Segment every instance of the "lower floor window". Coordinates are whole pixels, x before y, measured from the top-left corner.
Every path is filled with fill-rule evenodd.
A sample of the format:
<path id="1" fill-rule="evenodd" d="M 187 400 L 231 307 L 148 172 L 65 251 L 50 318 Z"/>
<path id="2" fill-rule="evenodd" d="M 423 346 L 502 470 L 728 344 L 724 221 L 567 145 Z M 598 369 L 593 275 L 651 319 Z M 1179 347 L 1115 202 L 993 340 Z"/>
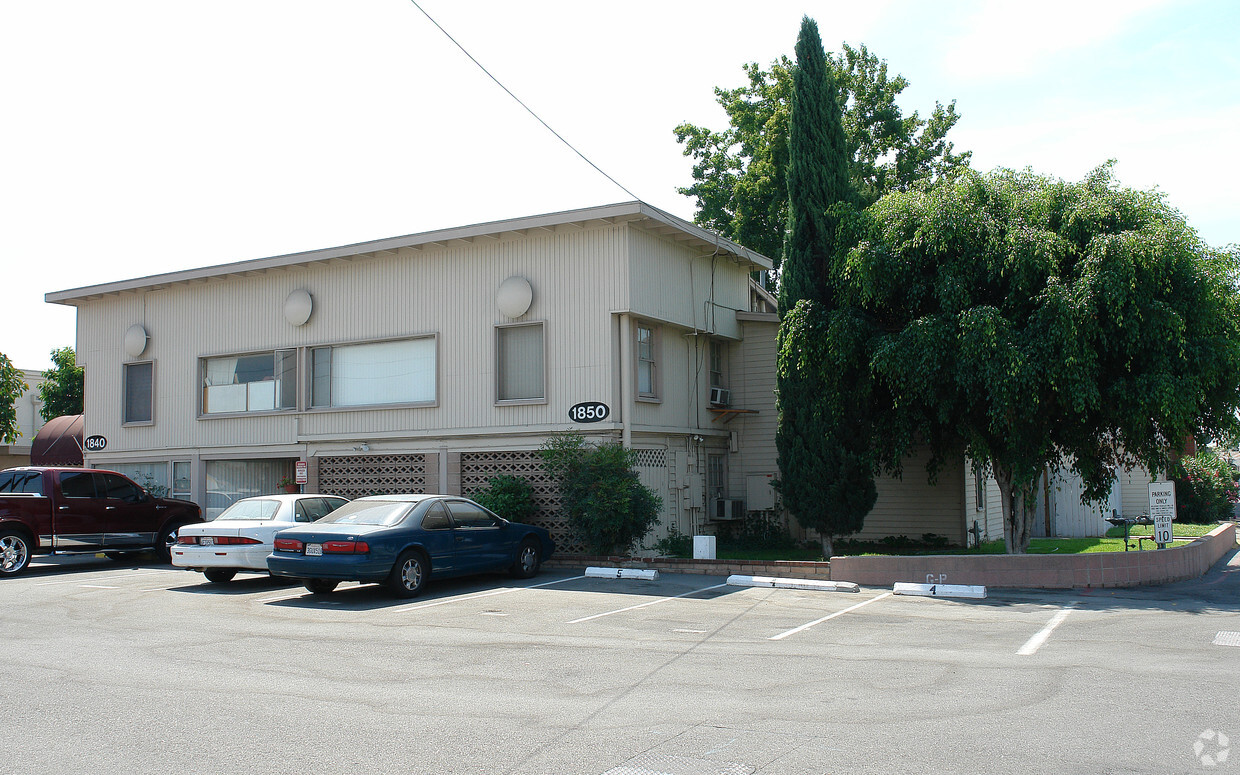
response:
<path id="1" fill-rule="evenodd" d="M 294 476 L 295 458 L 283 459 L 218 460 L 206 462 L 206 500 L 203 517 L 212 519 L 233 503 L 243 498 L 281 492 L 280 481 Z"/>

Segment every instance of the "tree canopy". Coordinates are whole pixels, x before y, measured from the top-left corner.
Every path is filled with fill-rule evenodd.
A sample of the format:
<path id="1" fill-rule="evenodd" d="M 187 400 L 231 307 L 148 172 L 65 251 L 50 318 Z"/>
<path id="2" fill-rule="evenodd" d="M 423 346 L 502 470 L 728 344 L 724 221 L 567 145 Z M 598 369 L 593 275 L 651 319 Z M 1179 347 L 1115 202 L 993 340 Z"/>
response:
<path id="1" fill-rule="evenodd" d="M 74 348 L 67 347 L 53 350 L 51 354 L 53 368 L 43 372 L 44 381 L 38 385 L 42 405 L 40 413 L 46 422 L 60 416 L 83 414 L 84 370 L 76 365 Z"/>
<path id="2" fill-rule="evenodd" d="M 15 444 L 20 436 L 15 407 L 16 402 L 28 388 L 21 370 L 14 366 L 8 356 L 0 352 L 0 444 Z"/>
<path id="3" fill-rule="evenodd" d="M 766 71 L 755 62 L 743 66 L 749 84 L 731 89 L 715 88 L 716 100 L 728 114 L 729 128 L 717 131 L 685 122 L 674 129 L 679 143 L 684 145 L 684 155 L 694 158 L 693 184 L 678 191 L 697 200 L 696 222 L 779 261 L 788 217 L 788 143 L 795 64 L 785 56 L 773 61 Z M 945 136 L 958 120 L 954 101 L 946 107 L 938 102 L 928 119 L 915 112 L 905 117 L 895 100 L 909 83 L 902 75 L 888 76 L 887 64 L 862 45 L 856 49 L 846 44 L 838 55 L 827 55 L 826 66 L 839 90 L 850 178 L 861 206 L 870 204 L 889 191 L 906 189 L 918 182 L 967 166 L 970 152 L 956 154 Z"/>
<path id="4" fill-rule="evenodd" d="M 1032 488 L 1046 467 L 1062 465 L 1082 476 L 1088 498 L 1099 498 L 1111 487 L 1115 467 L 1139 464 L 1160 471 L 1188 437 L 1209 439 L 1236 432 L 1240 393 L 1240 255 L 1208 248 L 1161 194 L 1120 187 L 1106 164 L 1077 184 L 1006 169 L 983 175 L 968 170 L 942 183 L 889 194 L 848 221 L 854 246 L 834 269 L 855 313 L 855 325 L 826 328 L 822 349 L 849 352 L 859 338 L 865 345 L 846 367 L 825 360 L 821 375 L 835 401 L 864 399 L 873 412 L 872 450 L 879 468 L 899 473 L 902 459 L 917 445 L 930 446 L 933 466 L 963 452 L 993 472 L 1002 493 L 1008 551 L 1024 552 L 1031 534 Z"/>

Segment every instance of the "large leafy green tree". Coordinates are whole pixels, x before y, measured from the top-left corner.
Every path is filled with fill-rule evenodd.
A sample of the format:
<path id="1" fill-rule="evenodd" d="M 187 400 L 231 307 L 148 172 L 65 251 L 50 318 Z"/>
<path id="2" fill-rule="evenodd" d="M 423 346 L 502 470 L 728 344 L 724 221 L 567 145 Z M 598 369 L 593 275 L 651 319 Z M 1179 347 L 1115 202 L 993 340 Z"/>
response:
<path id="1" fill-rule="evenodd" d="M 780 309 L 788 310 L 778 335 L 777 392 L 778 421 L 776 440 L 780 473 L 779 489 L 785 505 L 801 524 L 819 531 L 826 556 L 830 556 L 832 536 L 856 532 L 876 497 L 864 432 L 866 424 L 854 405 L 834 404 L 823 380 L 838 377 L 822 372 L 821 361 L 836 354 L 819 349 L 824 326 L 829 327 L 838 315 L 832 257 L 840 251 L 840 220 L 856 199 L 849 177 L 848 158 L 835 79 L 828 65 L 815 21 L 805 17 L 797 41 L 789 131 L 787 185 L 788 218 L 780 299 Z"/>
<path id="2" fill-rule="evenodd" d="M 795 65 L 786 57 L 780 57 L 765 71 L 755 62 L 743 66 L 749 83 L 733 89 L 716 88 L 716 100 L 728 114 L 729 128 L 719 131 L 684 122 L 674 130 L 686 156 L 694 158 L 693 184 L 679 191 L 697 200 L 695 221 L 779 261 L 788 214 L 789 129 Z M 889 191 L 907 189 L 916 183 L 968 165 L 969 152 L 956 154 L 945 136 L 959 119 L 954 102 L 946 106 L 938 103 L 927 119 L 915 112 L 905 117 L 895 100 L 909 84 L 902 75 L 889 76 L 886 64 L 863 45 L 856 49 L 846 44 L 838 55 L 827 56 L 826 67 L 839 89 L 850 179 L 863 207 Z"/>
<path id="3" fill-rule="evenodd" d="M 83 414 L 84 369 L 76 365 L 74 348 L 67 347 L 53 350 L 51 356 L 54 366 L 43 373 L 44 381 L 38 385 L 42 406 L 40 413 L 45 421 L 61 416 Z"/>
<path id="4" fill-rule="evenodd" d="M 20 436 L 15 407 L 16 402 L 28 388 L 21 370 L 14 366 L 8 356 L 0 352 L 0 444 L 15 444 Z"/>
<path id="5" fill-rule="evenodd" d="M 1027 549 L 1033 517 L 1033 489 L 1045 467 L 1064 465 L 1082 477 L 1088 498 L 1099 498 L 1111 487 L 1114 467 L 1138 464 L 1161 470 L 1188 437 L 1208 439 L 1235 432 L 1240 401 L 1240 255 L 1208 248 L 1160 194 L 1119 187 L 1107 164 L 1075 184 L 1006 169 L 983 175 L 968 171 L 932 187 L 890 194 L 849 222 L 855 243 L 839 273 L 858 314 L 860 333 L 828 331 L 823 351 L 850 347 L 858 336 L 867 339 L 862 361 L 849 363 L 872 410 L 874 451 L 882 467 L 898 472 L 901 458 L 918 445 L 930 446 L 934 464 L 964 453 L 993 472 L 1001 492 L 1008 552 L 1020 553 Z"/>

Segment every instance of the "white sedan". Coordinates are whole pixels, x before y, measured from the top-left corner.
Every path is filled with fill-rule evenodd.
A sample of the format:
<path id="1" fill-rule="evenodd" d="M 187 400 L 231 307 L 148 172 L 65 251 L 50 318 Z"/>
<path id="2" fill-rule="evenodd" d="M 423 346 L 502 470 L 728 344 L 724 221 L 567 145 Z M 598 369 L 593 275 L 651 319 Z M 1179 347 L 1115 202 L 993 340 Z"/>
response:
<path id="1" fill-rule="evenodd" d="M 293 494 L 250 497 L 235 502 L 210 522 L 187 525 L 179 530 L 177 543 L 171 548 L 172 565 L 201 571 L 209 581 L 219 583 L 230 581 L 240 570 L 267 571 L 267 556 L 272 553 L 274 534 L 300 523 L 310 523 L 322 518 L 348 501 L 341 497 L 313 494 Z"/>

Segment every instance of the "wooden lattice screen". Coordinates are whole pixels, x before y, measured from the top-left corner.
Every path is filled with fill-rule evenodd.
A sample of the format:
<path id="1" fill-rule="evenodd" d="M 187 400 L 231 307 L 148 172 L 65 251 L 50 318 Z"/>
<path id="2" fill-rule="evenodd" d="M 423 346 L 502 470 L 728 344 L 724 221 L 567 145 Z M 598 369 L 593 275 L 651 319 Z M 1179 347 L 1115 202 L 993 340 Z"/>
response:
<path id="1" fill-rule="evenodd" d="M 426 493 L 426 475 L 425 456 L 421 454 L 397 455 L 332 456 L 319 458 L 319 492 L 351 498 L 382 494 L 409 493 Z"/>
<path id="2" fill-rule="evenodd" d="M 529 522 L 549 530 L 556 543 L 558 553 L 584 553 L 584 545 L 572 536 L 567 524 L 560 512 L 560 501 L 557 484 L 545 471 L 537 451 L 495 451 L 461 452 L 461 493 L 467 496 L 486 486 L 488 479 L 501 474 L 516 476 L 525 480 L 533 491 L 533 500 L 538 512 Z"/>

